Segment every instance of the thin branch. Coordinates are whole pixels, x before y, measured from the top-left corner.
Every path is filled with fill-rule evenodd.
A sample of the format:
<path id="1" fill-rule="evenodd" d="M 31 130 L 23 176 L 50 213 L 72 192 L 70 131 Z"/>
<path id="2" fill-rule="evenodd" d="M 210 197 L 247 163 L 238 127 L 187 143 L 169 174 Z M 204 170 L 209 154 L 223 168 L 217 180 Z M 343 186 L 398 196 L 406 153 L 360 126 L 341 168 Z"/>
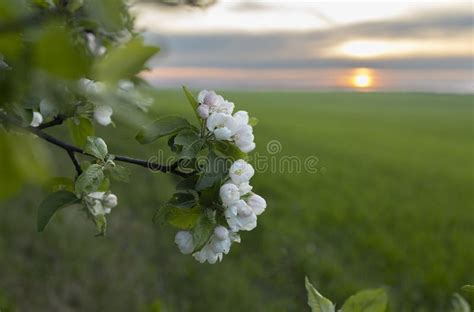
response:
<path id="1" fill-rule="evenodd" d="M 78 176 L 82 174 L 82 170 L 80 165 L 77 160 L 74 152 L 69 150 L 67 150 L 67 154 L 68 154 L 71 160 L 72 161 Z"/>
<path id="2" fill-rule="evenodd" d="M 61 115 L 57 115 L 52 121 L 44 123 L 38 126 L 39 129 L 44 129 L 58 125 L 60 125 L 65 121 L 65 117 Z"/>
<path id="3" fill-rule="evenodd" d="M 126 156 L 115 155 L 114 158 L 117 161 L 133 164 L 143 167 L 147 168 L 154 171 L 159 171 L 165 173 L 172 173 L 179 176 L 184 177 L 190 176 L 190 173 L 182 172 L 178 170 L 178 163 L 176 162 L 168 166 L 164 165 L 154 162 L 145 160 L 137 159 Z M 72 154 L 77 153 L 88 156 L 93 157 L 95 156 L 86 153 L 80 148 L 62 141 L 46 133 L 38 128 L 31 127 L 27 127 L 26 129 L 46 141 L 63 149 Z"/>

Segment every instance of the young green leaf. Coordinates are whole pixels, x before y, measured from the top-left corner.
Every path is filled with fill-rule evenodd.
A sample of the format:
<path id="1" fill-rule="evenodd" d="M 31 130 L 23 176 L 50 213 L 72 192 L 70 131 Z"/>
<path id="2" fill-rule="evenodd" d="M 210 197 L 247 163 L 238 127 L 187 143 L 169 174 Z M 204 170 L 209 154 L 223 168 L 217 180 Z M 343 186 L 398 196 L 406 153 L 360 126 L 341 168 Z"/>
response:
<path id="1" fill-rule="evenodd" d="M 103 171 L 101 166 L 97 164 L 92 164 L 80 175 L 76 181 L 75 187 L 75 191 L 77 195 L 87 194 L 98 190 L 103 181 L 104 177 Z"/>
<path id="2" fill-rule="evenodd" d="M 472 311 L 469 304 L 462 296 L 457 293 L 454 293 L 452 297 L 451 304 L 451 312 L 472 312 Z"/>
<path id="3" fill-rule="evenodd" d="M 215 217 L 215 213 L 209 213 L 203 212 L 197 220 L 193 230 L 193 242 L 195 247 L 195 251 L 199 251 L 207 242 L 212 234 L 216 224 Z"/>
<path id="4" fill-rule="evenodd" d="M 199 104 L 195 97 L 193 95 L 187 88 L 188 87 L 184 86 L 182 87 L 187 99 L 191 106 L 193 111 L 195 114 L 198 120 L 198 121 L 202 122 L 202 118 L 199 115 L 197 111 Z"/>
<path id="5" fill-rule="evenodd" d="M 387 309 L 388 300 L 387 295 L 384 289 L 380 288 L 381 289 L 365 290 L 361 291 L 352 296 L 348 298 L 344 304 L 341 309 L 342 312 L 385 312 Z"/>
<path id="6" fill-rule="evenodd" d="M 49 194 L 46 198 L 41 204 L 38 210 L 37 215 L 37 226 L 38 232 L 42 232 L 46 226 L 49 222 L 51 218 L 59 209 L 67 207 L 80 202 L 74 193 L 66 191 L 59 191 L 54 193 Z"/>
<path id="7" fill-rule="evenodd" d="M 249 120 L 249 125 L 254 127 L 255 126 L 258 124 L 259 120 L 257 118 L 253 117 L 252 116 Z"/>
<path id="8" fill-rule="evenodd" d="M 305 277 L 305 285 L 307 292 L 308 300 L 308 304 L 312 311 L 313 312 L 335 312 L 335 305 L 328 299 L 322 296 L 312 285 L 307 277 Z"/>
<path id="9" fill-rule="evenodd" d="M 87 118 L 83 117 L 74 117 L 76 118 L 71 118 L 66 121 L 69 131 L 71 137 L 75 144 L 81 147 L 85 145 L 87 137 L 94 136 L 95 131 L 94 130 L 94 126 L 91 120 Z"/>
<path id="10" fill-rule="evenodd" d="M 131 173 L 129 169 L 123 166 L 117 164 L 113 167 L 109 168 L 109 171 L 110 177 L 116 181 L 128 183 L 130 180 Z"/>
<path id="11" fill-rule="evenodd" d="M 203 210 L 198 206 L 191 208 L 182 208 L 172 207 L 168 214 L 167 219 L 168 223 L 180 229 L 187 230 L 192 229 L 195 225 Z"/>
<path id="12" fill-rule="evenodd" d="M 191 127 L 186 119 L 179 117 L 172 116 L 168 116 L 157 120 L 151 124 L 142 128 L 136 136 L 136 139 L 142 144 L 147 144 L 152 142 L 162 137 L 169 135 L 175 134 L 181 130 Z"/>
<path id="13" fill-rule="evenodd" d="M 222 141 L 218 141 L 215 143 L 215 147 L 217 151 L 228 157 L 233 161 L 240 160 L 238 159 L 248 160 L 248 154 L 245 153 L 240 150 L 236 145 L 229 142 Z"/>
<path id="14" fill-rule="evenodd" d="M 101 81 L 116 82 L 122 79 L 128 79 L 132 78 L 142 70 L 143 70 L 146 62 L 154 55 L 160 51 L 159 47 L 145 46 L 143 39 L 139 37 L 136 37 L 128 42 L 112 50 L 94 66 L 94 72 L 96 80 Z"/>
<path id="15" fill-rule="evenodd" d="M 98 137 L 94 137 L 90 136 L 86 138 L 86 142 L 84 147 L 84 151 L 89 154 L 95 156 L 95 157 L 104 161 L 106 156 L 108 155 L 108 149 L 106 144 L 104 140 Z"/>
<path id="16" fill-rule="evenodd" d="M 94 217 L 94 221 L 99 232 L 96 236 L 105 236 L 107 227 L 107 220 L 105 216 L 103 215 L 98 215 Z"/>

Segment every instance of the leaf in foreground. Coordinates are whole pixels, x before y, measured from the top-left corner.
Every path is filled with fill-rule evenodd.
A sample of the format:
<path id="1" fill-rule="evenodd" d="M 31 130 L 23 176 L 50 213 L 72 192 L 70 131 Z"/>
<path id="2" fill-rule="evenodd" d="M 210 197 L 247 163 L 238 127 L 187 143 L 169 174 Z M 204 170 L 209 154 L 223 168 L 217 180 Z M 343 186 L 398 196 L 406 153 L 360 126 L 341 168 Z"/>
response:
<path id="1" fill-rule="evenodd" d="M 381 288 L 379 289 L 363 290 L 348 298 L 344 304 L 341 309 L 342 312 L 386 312 L 388 303 L 388 298 L 386 293 L 384 289 Z"/>
<path id="2" fill-rule="evenodd" d="M 79 202 L 79 200 L 74 193 L 66 191 L 61 191 L 49 194 L 46 198 L 41 204 L 38 210 L 37 219 L 37 228 L 39 232 L 43 231 L 53 215 L 60 209 L 67 207 Z"/>
<path id="3" fill-rule="evenodd" d="M 307 277 L 305 277 L 305 286 L 307 291 L 308 299 L 308 304 L 313 312 L 333 312 L 335 311 L 335 307 L 333 303 L 328 299 L 322 296 L 312 285 Z"/>

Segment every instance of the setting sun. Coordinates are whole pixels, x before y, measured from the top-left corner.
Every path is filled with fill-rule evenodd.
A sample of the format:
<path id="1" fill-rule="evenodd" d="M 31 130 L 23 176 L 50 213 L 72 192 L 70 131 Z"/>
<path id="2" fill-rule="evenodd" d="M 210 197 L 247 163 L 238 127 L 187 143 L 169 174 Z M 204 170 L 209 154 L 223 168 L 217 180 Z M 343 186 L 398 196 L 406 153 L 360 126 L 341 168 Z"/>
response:
<path id="1" fill-rule="evenodd" d="M 373 76 L 370 70 L 366 69 L 357 69 L 353 74 L 351 79 L 351 83 L 353 87 L 360 88 L 367 88 L 372 86 L 373 82 Z"/>

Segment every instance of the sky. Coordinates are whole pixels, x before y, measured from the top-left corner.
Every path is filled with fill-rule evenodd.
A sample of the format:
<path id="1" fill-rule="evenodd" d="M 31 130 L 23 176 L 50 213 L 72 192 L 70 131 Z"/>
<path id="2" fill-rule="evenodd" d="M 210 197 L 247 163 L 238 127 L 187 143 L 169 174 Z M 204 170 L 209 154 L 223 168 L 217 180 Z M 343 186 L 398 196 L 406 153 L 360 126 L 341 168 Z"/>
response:
<path id="1" fill-rule="evenodd" d="M 162 53 L 149 64 L 151 70 L 143 75 L 155 86 L 167 88 L 185 85 L 196 88 L 245 89 L 357 90 L 362 91 L 413 91 L 474 93 L 473 35 L 474 7 L 470 1 L 331 1 L 221 0 L 207 8 L 165 7 L 147 3 L 136 5 L 134 10 L 139 28 L 146 31 L 145 37 L 147 41 L 162 46 Z"/>

